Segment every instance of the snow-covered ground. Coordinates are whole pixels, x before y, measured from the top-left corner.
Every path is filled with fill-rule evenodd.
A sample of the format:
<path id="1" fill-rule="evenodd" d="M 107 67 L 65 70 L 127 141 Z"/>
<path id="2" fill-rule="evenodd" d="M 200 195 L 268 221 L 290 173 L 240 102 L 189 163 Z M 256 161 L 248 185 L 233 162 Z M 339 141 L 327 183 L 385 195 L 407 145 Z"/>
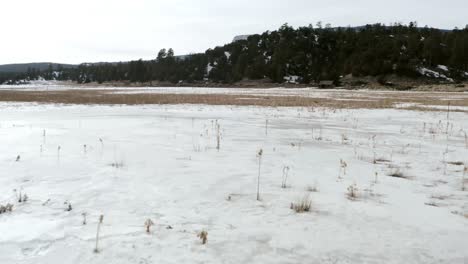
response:
<path id="1" fill-rule="evenodd" d="M 463 166 L 448 162 L 468 162 L 467 142 L 468 120 L 466 113 L 450 113 L 448 121 L 446 112 L 425 112 L 396 109 L 374 110 L 335 110 L 304 108 L 268 108 L 194 105 L 138 106 L 69 106 L 34 104 L 0 103 L 0 204 L 13 203 L 14 210 L 0 215 L 0 263 L 45 263 L 49 264 L 82 263 L 468 263 L 468 191 L 462 191 Z M 296 213 L 289 206 L 306 196 L 310 197 L 312 212 Z M 101 213 L 104 217 L 100 234 L 99 253 L 93 253 L 98 219 Z M 256 201 L 259 149 L 263 149 L 260 179 L 260 201 Z M 196 234 L 204 229 L 208 232 L 208 242 L 203 246 Z M 281 187 L 284 166 L 290 167 L 285 189 Z M 149 235 L 145 231 L 144 223 L 149 217 L 155 223 Z M 348 198 L 348 187 L 356 184 L 357 198 Z M 21 192 L 30 198 L 20 204 L 16 197 Z M 218 152 L 216 123 L 220 126 L 220 148 Z M 347 163 L 346 173 L 340 172 L 340 159 Z M 87 224 L 83 226 L 83 212 L 87 214 Z M 389 177 L 391 173 L 405 178 Z"/>

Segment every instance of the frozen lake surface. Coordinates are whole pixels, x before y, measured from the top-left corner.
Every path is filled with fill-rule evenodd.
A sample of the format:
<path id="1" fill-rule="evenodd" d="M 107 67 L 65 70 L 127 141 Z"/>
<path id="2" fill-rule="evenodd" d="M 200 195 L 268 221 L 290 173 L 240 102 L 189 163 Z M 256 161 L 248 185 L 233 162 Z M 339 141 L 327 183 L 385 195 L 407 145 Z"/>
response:
<path id="1" fill-rule="evenodd" d="M 13 103 L 0 103 L 0 204 L 13 203 L 14 210 L 0 215 L 0 263 L 234 263 L 468 263 L 468 191 L 463 191 L 463 180 L 468 189 L 468 175 L 463 179 L 463 163 L 468 164 L 468 117 L 466 113 L 451 113 L 448 120 L 445 111 L 422 112 L 397 109 L 373 110 L 335 110 L 320 108 L 275 108 L 191 105 L 89 106 Z M 308 196 L 312 204 L 310 212 L 297 213 L 289 206 Z M 98 219 L 101 214 L 105 216 L 100 234 L 99 253 L 93 253 Z M 263 150 L 260 179 L 260 201 L 256 200 L 259 149 Z M 203 246 L 196 234 L 204 229 L 208 232 L 208 242 Z M 145 232 L 144 223 L 149 217 L 154 223 L 150 235 Z M 289 171 L 285 188 L 281 188 L 284 171 Z M 18 202 L 19 192 L 28 196 L 27 202 Z M 356 197 L 349 197 L 349 186 L 354 186 Z M 344 174 L 340 159 L 347 164 Z M 87 224 L 83 226 L 83 212 L 87 217 Z M 217 123 L 219 127 L 219 151 Z"/>

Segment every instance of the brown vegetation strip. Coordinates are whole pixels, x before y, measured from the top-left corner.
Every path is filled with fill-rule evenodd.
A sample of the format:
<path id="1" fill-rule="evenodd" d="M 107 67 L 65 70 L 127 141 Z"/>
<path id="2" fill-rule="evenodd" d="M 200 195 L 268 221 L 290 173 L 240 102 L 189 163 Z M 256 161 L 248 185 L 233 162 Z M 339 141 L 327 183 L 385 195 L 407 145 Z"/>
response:
<path id="1" fill-rule="evenodd" d="M 425 105 L 442 105 L 447 104 L 447 101 L 442 101 L 433 94 L 422 95 L 424 94 L 397 93 L 377 94 L 371 93 L 364 95 L 355 96 L 352 92 L 341 92 L 333 95 L 329 98 L 319 98 L 296 96 L 241 95 L 229 94 L 160 94 L 156 93 L 130 94 L 121 94 L 111 93 L 107 90 L 72 90 L 50 91 L 24 91 L 4 90 L 0 92 L 0 101 L 75 104 L 125 104 L 129 105 L 148 104 L 197 104 L 220 105 L 249 105 L 283 107 L 291 107 L 295 106 L 304 107 L 356 108 L 393 108 L 396 103 L 413 103 Z M 461 100 L 452 101 L 450 105 L 457 106 L 468 106 L 468 97 L 462 97 Z M 429 110 L 427 109 L 414 109 L 417 110 Z"/>

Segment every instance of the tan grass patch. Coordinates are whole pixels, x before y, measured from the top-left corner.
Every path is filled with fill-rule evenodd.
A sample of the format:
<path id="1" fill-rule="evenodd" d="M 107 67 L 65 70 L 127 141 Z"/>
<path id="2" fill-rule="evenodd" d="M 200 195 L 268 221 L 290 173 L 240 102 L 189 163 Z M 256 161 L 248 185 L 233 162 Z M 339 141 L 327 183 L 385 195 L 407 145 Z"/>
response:
<path id="1" fill-rule="evenodd" d="M 315 98 L 308 96 L 258 95 L 244 95 L 240 98 L 238 94 L 183 94 L 139 93 L 120 94 L 114 93 L 126 90 L 122 88 L 116 91 L 80 89 L 53 91 L 26 91 L 4 90 L 0 91 L 0 101 L 51 103 L 74 104 L 123 104 L 127 105 L 150 104 L 197 104 L 220 105 L 249 105 L 279 107 L 324 107 L 340 109 L 355 108 L 377 109 L 382 108 L 394 108 L 396 104 L 408 103 L 417 105 L 403 109 L 426 111 L 445 111 L 441 109 L 434 109 L 417 106 L 424 105 L 444 106 L 448 104 L 447 95 L 458 100 L 450 100 L 451 106 L 468 106 L 468 96 L 462 93 L 405 92 L 347 91 L 330 92 L 325 98 L 319 95 Z M 454 109 L 450 111 L 468 112 Z M 313 92 L 309 95 L 313 96 Z"/>

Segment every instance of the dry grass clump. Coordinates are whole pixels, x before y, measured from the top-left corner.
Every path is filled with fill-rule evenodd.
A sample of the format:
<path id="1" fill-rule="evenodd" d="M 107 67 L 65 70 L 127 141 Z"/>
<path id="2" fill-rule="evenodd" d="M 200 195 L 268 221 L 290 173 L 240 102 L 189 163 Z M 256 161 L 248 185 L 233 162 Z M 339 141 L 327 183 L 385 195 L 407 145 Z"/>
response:
<path id="1" fill-rule="evenodd" d="M 312 203 L 310 198 L 308 194 L 301 199 L 295 203 L 291 203 L 290 205 L 290 209 L 294 210 L 297 214 L 298 213 L 310 212 Z"/>
<path id="2" fill-rule="evenodd" d="M 358 189 L 356 184 L 354 184 L 350 185 L 347 189 L 347 195 L 348 199 L 352 200 L 356 200 L 358 197 Z"/>
<path id="3" fill-rule="evenodd" d="M 313 184 L 315 185 L 309 185 L 306 187 L 306 191 L 311 192 L 317 192 L 319 191 L 317 185 L 318 184 Z"/>
<path id="4" fill-rule="evenodd" d="M 151 219 L 148 218 L 145 222 L 144 225 L 146 228 L 146 233 L 150 234 L 148 233 L 150 233 L 150 229 L 152 225 L 153 227 L 154 223 Z"/>
<path id="5" fill-rule="evenodd" d="M 439 205 L 433 201 L 430 202 L 425 203 L 425 205 L 426 205 L 434 207 L 439 207 Z"/>
<path id="6" fill-rule="evenodd" d="M 388 176 L 396 178 L 408 179 L 411 178 L 403 173 L 405 172 L 402 172 L 399 168 L 395 168 L 397 169 L 394 169 L 386 175 Z"/>
<path id="7" fill-rule="evenodd" d="M 202 244 L 206 244 L 207 242 L 208 232 L 204 230 L 201 231 L 201 232 L 197 234 L 197 237 L 200 238 L 200 239 L 202 243 Z"/>
<path id="8" fill-rule="evenodd" d="M 374 164 L 381 163 L 387 163 L 391 162 L 390 160 L 383 158 L 375 158 L 373 162 Z"/>
<path id="9" fill-rule="evenodd" d="M 9 203 L 5 205 L 6 206 L 0 204 L 0 214 L 2 214 L 8 212 L 12 212 L 13 208 L 13 205 Z"/>
<path id="10" fill-rule="evenodd" d="M 110 166 L 118 169 L 121 168 L 125 167 L 124 166 L 124 162 L 122 161 L 120 161 L 116 162 L 118 161 L 111 163 Z"/>
<path id="11" fill-rule="evenodd" d="M 463 166 L 464 164 L 464 162 L 458 161 L 451 161 L 446 163 L 452 165 L 457 166 Z"/>

